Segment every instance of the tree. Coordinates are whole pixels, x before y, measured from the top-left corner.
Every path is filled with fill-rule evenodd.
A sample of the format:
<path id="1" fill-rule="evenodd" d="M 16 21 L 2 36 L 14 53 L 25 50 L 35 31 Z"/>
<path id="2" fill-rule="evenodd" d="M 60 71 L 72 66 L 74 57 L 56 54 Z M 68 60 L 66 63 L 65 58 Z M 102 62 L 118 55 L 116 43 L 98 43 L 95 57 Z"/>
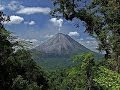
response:
<path id="1" fill-rule="evenodd" d="M 9 61 L 8 63 L 9 58 L 13 55 L 13 51 L 14 51 L 12 48 L 13 45 L 9 42 L 8 37 L 9 39 L 9 35 L 10 33 L 6 30 L 5 29 L 3 24 L 4 22 L 9 20 L 9 17 L 6 17 L 4 13 L 3 15 L 3 12 L 0 12 L 0 88 L 3 90 L 9 89 L 10 86 L 12 82 L 12 78 L 10 77 L 14 77 L 10 74 L 12 73 L 10 69 L 11 67 L 8 65 Z"/>
<path id="2" fill-rule="evenodd" d="M 18 48 L 18 50 L 15 50 L 15 46 L 17 46 L 19 47 L 18 42 L 11 42 L 12 40 L 10 33 L 4 28 L 4 22 L 9 21 L 9 17 L 5 16 L 2 11 L 1 13 L 0 11 L 0 89 L 3 90 L 35 90 L 47 90 L 49 86 L 48 83 L 47 77 L 45 73 L 33 60 L 30 52 L 29 51 L 24 49 L 25 48 Z"/>
<path id="3" fill-rule="evenodd" d="M 94 58 L 92 53 L 85 53 L 87 54 L 77 55 L 73 57 L 74 62 L 77 62 L 77 65 L 66 69 L 65 70 L 61 70 L 58 72 L 51 73 L 53 74 L 50 77 L 50 83 L 52 84 L 50 89 L 55 90 L 60 90 L 58 89 L 65 90 L 95 90 L 97 89 L 97 85 L 96 87 L 95 84 L 93 80 L 94 79 L 94 75 L 95 71 L 94 72 L 95 67 Z"/>
<path id="4" fill-rule="evenodd" d="M 23 79 L 27 81 L 28 83 L 28 85 L 35 83 L 37 83 L 35 84 L 43 90 L 45 90 L 49 88 L 47 75 L 46 75 L 45 71 L 43 71 L 41 67 L 36 64 L 36 63 L 32 58 L 32 56 L 30 52 L 26 50 L 22 49 L 21 49 L 17 51 L 14 56 L 15 56 L 15 60 L 16 59 L 18 64 L 12 69 L 17 68 L 15 69 L 17 73 L 17 75 L 21 75 Z"/>
<path id="5" fill-rule="evenodd" d="M 99 69 L 96 76 L 95 75 L 94 81 L 98 83 L 98 84 L 104 88 L 104 90 L 119 90 L 120 88 L 120 74 L 117 73 L 108 69 L 105 67 L 101 66 L 100 68 L 99 66 Z"/>
<path id="6" fill-rule="evenodd" d="M 94 37 L 95 37 L 98 42 L 99 46 L 98 50 L 100 51 L 104 51 L 105 53 L 105 60 L 102 61 L 102 65 L 96 65 L 96 67 L 99 67 L 98 71 L 99 73 L 94 75 L 96 75 L 96 77 L 94 80 L 99 87 L 99 85 L 101 86 L 103 90 L 106 89 L 114 90 L 119 89 L 119 82 L 117 81 L 119 77 L 120 67 L 120 48 L 119 50 L 120 44 L 120 1 L 118 0 L 90 0 L 90 2 L 86 3 L 85 7 L 84 4 L 84 2 L 82 2 L 87 0 L 53 0 L 55 8 L 51 13 L 54 16 L 58 17 L 63 17 L 67 20 L 71 20 L 71 22 L 74 18 L 78 18 L 77 19 L 85 22 L 86 28 L 86 32 L 90 35 Z M 104 68 L 103 68 L 100 66 L 104 66 Z M 88 69 L 87 69 L 88 71 L 90 70 Z M 89 77 L 88 80 L 90 80 Z M 79 59 L 78 57 L 77 59 Z M 94 72 L 96 72 L 95 70 Z M 83 4 L 80 4 L 81 3 Z M 117 72 L 114 72 L 115 71 Z"/>
<path id="7" fill-rule="evenodd" d="M 93 3 L 89 6 L 91 6 L 90 9 L 94 9 L 96 13 L 94 14 L 99 14 L 98 17 L 102 17 L 102 21 L 101 19 L 99 23 L 105 23 L 98 29 L 100 30 L 104 33 L 100 33 L 99 38 L 100 41 L 102 41 L 100 44 L 100 49 L 104 50 L 108 49 L 106 50 L 110 53 L 105 53 L 109 55 L 108 59 L 109 57 L 109 59 L 112 58 L 115 62 L 116 60 L 116 65 L 114 69 L 114 71 L 115 69 L 118 73 L 120 69 L 120 58 L 119 60 L 120 54 L 120 49 L 117 47 L 120 47 L 120 22 L 119 24 L 120 20 L 120 1 L 116 0 L 96 0 L 91 2 Z"/>
<path id="8" fill-rule="evenodd" d="M 95 64 L 94 59 L 94 55 L 91 53 L 85 53 L 87 54 L 78 55 L 74 57 L 75 62 L 76 60 L 78 60 L 76 61 L 81 60 L 80 62 L 81 62 L 80 70 L 84 77 L 85 78 L 86 78 L 85 86 L 85 90 L 94 90 L 94 80 L 93 82 L 94 74 L 94 66 Z"/>
<path id="9" fill-rule="evenodd" d="M 120 1 L 118 0 L 91 0 L 91 1 L 86 3 L 84 7 L 84 3 L 86 2 L 82 2 L 87 0 L 53 0 L 55 7 L 56 8 L 52 11 L 52 15 L 60 17 L 61 16 L 62 16 L 67 20 L 73 20 L 73 18 L 76 18 L 80 20 L 85 22 L 86 24 L 86 32 L 97 39 L 99 43 L 99 48 L 97 48 L 101 51 L 105 51 L 105 57 L 107 62 L 107 59 L 111 59 L 112 58 L 115 62 L 116 60 L 116 64 L 115 68 L 110 68 L 116 70 L 118 73 L 120 69 L 120 61 L 119 57 L 120 53 L 119 46 L 120 48 L 120 19 L 119 21 L 120 13 Z M 81 3 L 83 4 L 80 4 Z"/>

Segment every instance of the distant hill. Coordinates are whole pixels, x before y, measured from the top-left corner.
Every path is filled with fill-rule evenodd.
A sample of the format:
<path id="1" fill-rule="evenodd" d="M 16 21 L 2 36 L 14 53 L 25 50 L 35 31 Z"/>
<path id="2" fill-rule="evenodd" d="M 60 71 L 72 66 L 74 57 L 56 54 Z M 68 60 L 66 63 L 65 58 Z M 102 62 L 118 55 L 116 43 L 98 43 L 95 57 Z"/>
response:
<path id="1" fill-rule="evenodd" d="M 43 66 L 47 67 L 48 68 L 64 67 L 72 65 L 72 61 L 70 60 L 73 55 L 84 53 L 88 52 L 92 52 L 92 51 L 87 48 L 79 43 L 73 39 L 68 35 L 61 33 L 59 33 L 57 34 L 40 45 L 36 47 L 32 50 L 33 54 L 33 58 L 39 63 Z M 93 52 L 94 53 L 96 54 L 97 53 Z"/>

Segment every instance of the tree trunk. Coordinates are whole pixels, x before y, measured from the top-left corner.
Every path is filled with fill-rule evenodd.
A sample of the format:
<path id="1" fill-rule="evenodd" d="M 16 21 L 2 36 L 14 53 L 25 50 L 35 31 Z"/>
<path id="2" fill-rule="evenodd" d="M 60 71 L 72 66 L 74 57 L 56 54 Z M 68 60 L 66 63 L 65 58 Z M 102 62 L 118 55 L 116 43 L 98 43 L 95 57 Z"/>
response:
<path id="1" fill-rule="evenodd" d="M 120 72 L 120 56 L 118 56 L 117 61 L 116 70 L 119 74 Z"/>

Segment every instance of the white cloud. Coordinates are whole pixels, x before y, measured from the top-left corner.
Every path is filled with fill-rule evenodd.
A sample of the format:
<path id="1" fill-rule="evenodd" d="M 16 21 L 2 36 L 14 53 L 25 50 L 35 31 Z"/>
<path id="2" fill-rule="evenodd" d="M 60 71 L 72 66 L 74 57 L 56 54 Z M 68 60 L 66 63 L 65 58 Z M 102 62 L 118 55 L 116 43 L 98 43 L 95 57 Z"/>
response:
<path id="1" fill-rule="evenodd" d="M 28 15 L 38 13 L 48 14 L 50 12 L 50 8 L 46 7 L 47 8 L 39 7 L 25 7 L 16 12 L 19 14 L 24 14 Z"/>
<path id="2" fill-rule="evenodd" d="M 77 32 L 69 32 L 69 34 L 67 35 L 72 36 L 79 36 L 79 33 Z"/>
<path id="3" fill-rule="evenodd" d="M 54 36 L 55 35 L 46 35 L 45 38 L 50 38 Z"/>
<path id="4" fill-rule="evenodd" d="M 35 21 L 32 21 L 28 22 L 24 22 L 24 24 L 33 25 L 35 25 Z"/>
<path id="5" fill-rule="evenodd" d="M 2 5 L 0 5 L 0 11 L 4 10 L 6 8 Z"/>
<path id="6" fill-rule="evenodd" d="M 14 16 L 10 16 L 10 22 L 6 22 L 6 24 L 19 24 L 24 21 L 24 18 L 23 17 L 12 15 Z"/>
<path id="7" fill-rule="evenodd" d="M 77 40 L 79 43 L 83 45 L 89 49 L 93 51 L 98 52 L 98 50 L 96 50 L 98 46 L 98 43 L 94 38 L 88 37 L 84 38 L 85 39 L 82 38 Z"/>
<path id="8" fill-rule="evenodd" d="M 34 43 L 38 42 L 38 40 L 36 39 L 27 39 L 18 38 L 14 39 L 14 42 L 19 41 L 24 41 Z"/>
<path id="9" fill-rule="evenodd" d="M 59 26 L 61 27 L 63 22 L 63 19 L 51 18 L 50 20 L 54 25 Z"/>
<path id="10" fill-rule="evenodd" d="M 34 47 L 39 46 L 40 42 L 36 39 L 23 39 L 27 42 L 31 42 L 31 45 L 27 47 L 29 49 L 36 48 Z"/>
<path id="11" fill-rule="evenodd" d="M 12 41 L 10 42 L 14 42 L 13 43 L 17 41 L 25 48 L 27 49 L 31 49 L 34 48 L 40 44 L 38 40 L 36 39 L 25 39 L 21 38 L 17 38 Z M 13 48 L 17 49 L 16 50 L 20 49 L 22 47 L 17 46 Z"/>
<path id="12" fill-rule="evenodd" d="M 8 4 L 7 8 L 14 11 L 17 10 L 24 8 L 24 6 L 20 5 L 19 2 L 15 1 L 12 1 Z"/>
<path id="13" fill-rule="evenodd" d="M 59 31 L 60 31 L 60 27 L 61 29 L 63 23 L 63 19 L 51 18 L 50 21 L 51 22 L 56 26 L 58 26 L 59 27 Z"/>
<path id="14" fill-rule="evenodd" d="M 35 23 L 35 21 L 31 21 L 30 23 L 29 21 L 29 25 L 34 25 Z"/>

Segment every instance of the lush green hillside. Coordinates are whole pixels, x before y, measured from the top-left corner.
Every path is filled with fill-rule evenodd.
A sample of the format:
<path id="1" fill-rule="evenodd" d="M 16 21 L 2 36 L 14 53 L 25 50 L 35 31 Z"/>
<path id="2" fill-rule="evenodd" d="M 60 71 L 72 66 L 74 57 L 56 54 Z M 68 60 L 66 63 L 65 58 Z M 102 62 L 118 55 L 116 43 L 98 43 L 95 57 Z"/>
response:
<path id="1" fill-rule="evenodd" d="M 40 52 L 33 50 L 32 51 L 32 55 L 33 59 L 37 62 L 38 65 L 42 66 L 47 69 L 50 70 L 54 70 L 58 69 L 62 68 L 60 69 L 70 67 L 75 65 L 77 64 L 73 63 L 72 59 L 74 56 L 75 55 L 68 56 L 62 56 L 48 55 L 47 56 L 44 54 L 43 54 Z M 103 55 L 98 53 L 93 52 L 91 51 L 95 56 L 96 60 L 98 60 L 103 57 Z M 84 53 L 82 52 L 78 53 L 78 56 L 79 55 Z M 76 55 L 77 55 L 76 53 L 75 56 Z"/>

